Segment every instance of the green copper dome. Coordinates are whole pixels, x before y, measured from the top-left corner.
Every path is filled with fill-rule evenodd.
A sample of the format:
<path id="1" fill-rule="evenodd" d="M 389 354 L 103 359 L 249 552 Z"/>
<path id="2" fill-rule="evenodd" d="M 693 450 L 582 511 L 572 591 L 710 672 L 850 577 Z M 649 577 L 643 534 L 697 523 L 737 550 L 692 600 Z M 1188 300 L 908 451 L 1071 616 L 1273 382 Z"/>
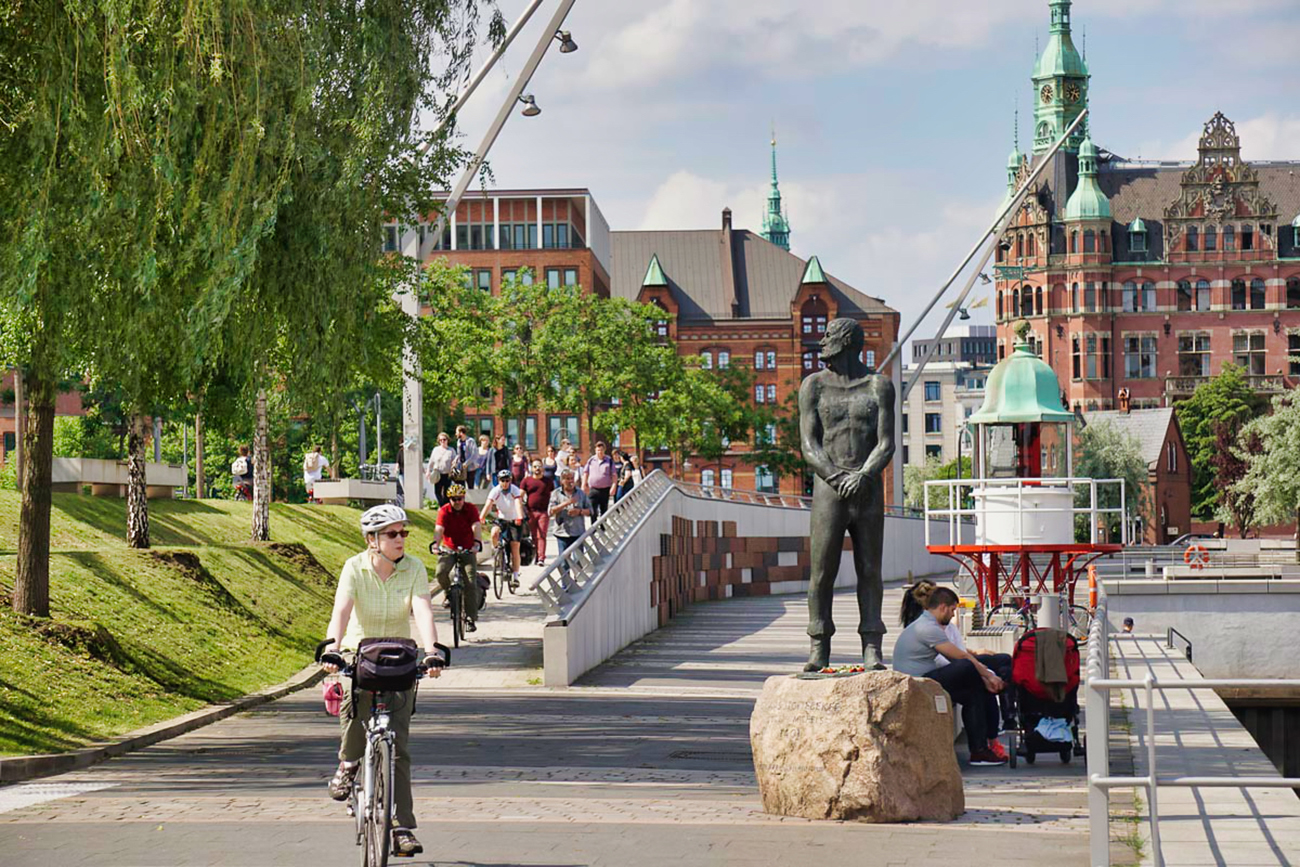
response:
<path id="1" fill-rule="evenodd" d="M 1050 34 L 1047 44 L 1037 62 L 1032 76 L 1035 80 L 1050 77 L 1088 77 L 1089 73 L 1086 63 L 1073 43 L 1071 38 L 1070 15 L 1071 0 L 1051 0 L 1051 23 Z"/>
<path id="2" fill-rule="evenodd" d="M 990 373 L 986 382 L 984 404 L 968 419 L 971 424 L 1002 424 L 1036 422 L 1060 423 L 1072 421 L 1074 416 L 1061 405 L 1060 385 L 1051 367 L 1039 358 L 1025 338 L 1029 330 L 1028 323 L 1022 322 L 1016 327 L 1020 338 L 1010 356 L 997 364 Z"/>
<path id="3" fill-rule="evenodd" d="M 1300 214 L 1299 213 L 1290 225 L 1294 228 L 1300 228 Z"/>
<path id="4" fill-rule="evenodd" d="M 1139 215 L 1128 225 L 1128 231 L 1134 233 L 1147 233 L 1147 227 Z"/>
<path id="5" fill-rule="evenodd" d="M 1080 145 L 1078 154 L 1079 176 L 1078 185 L 1067 201 L 1063 219 L 1067 221 L 1090 220 L 1108 220 L 1112 217 L 1108 199 L 1097 184 L 1097 149 L 1089 137 L 1085 137 Z"/>

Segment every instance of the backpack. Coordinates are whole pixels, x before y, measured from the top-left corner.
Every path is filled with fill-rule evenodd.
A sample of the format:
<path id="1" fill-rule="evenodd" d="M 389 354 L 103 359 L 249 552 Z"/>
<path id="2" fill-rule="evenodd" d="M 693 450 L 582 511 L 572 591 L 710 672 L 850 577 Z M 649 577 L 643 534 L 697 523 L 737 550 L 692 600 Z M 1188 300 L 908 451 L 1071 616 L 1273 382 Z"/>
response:
<path id="1" fill-rule="evenodd" d="M 249 470 L 248 461 L 247 457 L 241 455 L 235 459 L 231 466 L 231 471 L 234 476 L 244 476 L 248 474 Z"/>
<path id="2" fill-rule="evenodd" d="M 314 473 L 320 468 L 320 455 L 314 451 L 307 454 L 303 463 L 303 468 L 305 472 Z"/>

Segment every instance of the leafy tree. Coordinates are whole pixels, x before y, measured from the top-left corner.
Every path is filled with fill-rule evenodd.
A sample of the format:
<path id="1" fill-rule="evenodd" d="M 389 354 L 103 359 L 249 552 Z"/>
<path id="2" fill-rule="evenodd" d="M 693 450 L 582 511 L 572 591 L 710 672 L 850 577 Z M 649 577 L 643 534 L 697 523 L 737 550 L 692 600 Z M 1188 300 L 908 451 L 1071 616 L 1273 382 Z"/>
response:
<path id="1" fill-rule="evenodd" d="M 924 466 L 910 465 L 904 466 L 904 500 L 907 507 L 915 509 L 924 509 L 928 507 L 932 509 L 950 509 L 950 496 L 946 490 L 937 488 L 929 489 L 927 498 L 926 482 L 934 480 L 945 480 L 961 478 L 970 479 L 972 475 L 972 463 L 970 458 L 965 456 L 943 464 L 936 456 L 927 456 Z M 964 495 L 962 507 L 970 506 L 969 495 Z"/>
<path id="2" fill-rule="evenodd" d="M 1124 539 L 1123 527 L 1136 516 L 1145 514 L 1149 499 L 1147 462 L 1142 456 L 1140 444 L 1136 437 L 1108 421 L 1094 421 L 1086 426 L 1079 435 L 1078 450 L 1074 471 L 1076 478 L 1117 479 L 1124 481 L 1124 522 L 1113 513 L 1106 514 L 1108 539 Z M 1120 494 L 1117 485 L 1098 486 L 1097 504 L 1099 508 L 1118 508 Z M 1091 538 L 1086 516 L 1081 515 L 1076 518 L 1076 538 L 1081 541 Z M 1090 498 L 1087 489 L 1080 489 L 1076 494 L 1076 506 L 1088 506 Z"/>
<path id="3" fill-rule="evenodd" d="M 677 404 L 674 400 L 664 401 L 662 397 L 665 391 L 671 395 L 683 387 L 686 369 L 682 359 L 671 344 L 657 342 L 638 353 L 629 353 L 623 359 L 614 391 L 620 403 L 601 408 L 593 423 L 597 428 L 614 428 L 633 431 L 635 450 L 667 448 L 677 440 L 677 428 L 680 421 Z"/>
<path id="4" fill-rule="evenodd" d="M 764 466 L 777 477 L 802 478 L 808 468 L 802 456 L 801 435 L 798 420 L 798 396 L 795 391 L 787 396 L 784 407 L 780 408 L 767 404 L 755 407 L 754 429 L 755 433 L 753 448 L 744 456 L 744 460 L 754 466 Z"/>
<path id="5" fill-rule="evenodd" d="M 1216 425 L 1224 425 L 1236 431 L 1267 408 L 1265 402 L 1251 389 L 1243 368 L 1225 361 L 1220 374 L 1199 385 L 1191 397 L 1177 404 L 1176 411 L 1186 444 L 1193 471 L 1192 490 L 1192 514 L 1205 521 L 1212 517 L 1219 502 L 1220 488 L 1216 487 L 1214 460 L 1218 453 Z"/>
<path id="6" fill-rule="evenodd" d="M 1212 461 L 1215 488 L 1219 496 L 1219 503 L 1216 509 L 1216 517 L 1235 527 L 1240 538 L 1246 538 L 1247 532 L 1255 523 L 1255 493 L 1253 489 L 1241 489 L 1238 484 L 1245 476 L 1249 466 L 1248 458 L 1261 452 L 1262 446 L 1259 434 L 1254 431 L 1242 431 L 1239 436 L 1237 430 L 1226 424 L 1220 423 L 1215 425 L 1216 437 L 1216 449 Z"/>
<path id="7" fill-rule="evenodd" d="M 1254 519 L 1261 524 L 1287 523 L 1300 520 L 1300 443 L 1300 401 L 1295 400 L 1293 392 L 1273 397 L 1271 413 L 1252 420 L 1239 433 L 1237 454 L 1247 465 L 1246 473 L 1234 487 L 1234 493 L 1254 498 Z M 1252 452 L 1249 446 L 1253 443 L 1258 445 L 1258 450 Z M 1300 562 L 1300 549 L 1296 556 Z"/>

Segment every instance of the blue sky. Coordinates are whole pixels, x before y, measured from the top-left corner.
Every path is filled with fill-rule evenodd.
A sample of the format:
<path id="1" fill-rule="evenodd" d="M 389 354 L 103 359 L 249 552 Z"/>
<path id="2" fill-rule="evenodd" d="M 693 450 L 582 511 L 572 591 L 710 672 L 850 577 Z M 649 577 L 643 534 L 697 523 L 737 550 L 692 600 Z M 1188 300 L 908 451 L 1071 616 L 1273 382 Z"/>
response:
<path id="1" fill-rule="evenodd" d="M 792 225 L 792 252 L 818 256 L 828 271 L 901 311 L 905 330 L 992 218 L 1005 189 L 1005 161 L 1011 145 L 1013 108 L 1019 98 L 1022 148 L 1027 148 L 1035 38 L 1046 41 L 1048 0 L 668 0 L 652 4 L 627 0 L 578 0 L 566 24 L 581 48 L 571 55 L 550 51 L 528 88 L 544 111 L 538 118 L 511 117 L 489 158 L 501 187 L 588 186 L 614 229 L 712 228 L 729 205 L 739 226 L 758 231 L 769 174 L 769 127 L 776 122 L 782 188 Z M 1236 122 L 1246 159 L 1300 159 L 1300 108 L 1290 96 L 1297 71 L 1294 46 L 1300 45 L 1300 3 L 1288 0 L 1078 0 L 1073 5 L 1074 39 L 1082 46 L 1084 27 L 1091 80 L 1091 126 L 1096 144 L 1131 158 L 1191 159 L 1203 123 L 1218 110 Z M 465 146 L 473 148 L 554 7 L 547 2 L 461 115 Z M 524 0 L 500 0 L 508 22 L 525 6 Z M 917 334 L 929 336 L 940 322 L 934 313 Z"/>

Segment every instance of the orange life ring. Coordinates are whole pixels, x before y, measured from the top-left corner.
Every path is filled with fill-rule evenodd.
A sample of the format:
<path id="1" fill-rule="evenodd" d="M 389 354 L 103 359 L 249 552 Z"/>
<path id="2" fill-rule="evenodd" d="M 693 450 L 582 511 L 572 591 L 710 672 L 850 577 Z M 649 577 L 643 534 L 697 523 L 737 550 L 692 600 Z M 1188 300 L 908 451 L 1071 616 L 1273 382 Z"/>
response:
<path id="1" fill-rule="evenodd" d="M 1193 544 L 1188 547 L 1184 554 L 1184 562 L 1192 568 L 1197 570 L 1205 568 L 1209 561 L 1208 551 L 1204 546 L 1197 544 Z"/>

